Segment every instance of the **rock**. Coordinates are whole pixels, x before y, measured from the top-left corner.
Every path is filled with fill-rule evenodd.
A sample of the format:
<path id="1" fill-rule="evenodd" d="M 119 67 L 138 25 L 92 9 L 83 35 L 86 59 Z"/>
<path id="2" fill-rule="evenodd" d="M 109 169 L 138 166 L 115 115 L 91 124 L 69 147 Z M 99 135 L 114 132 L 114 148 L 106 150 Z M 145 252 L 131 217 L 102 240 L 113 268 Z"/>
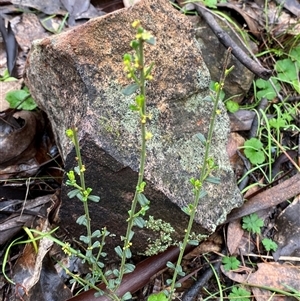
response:
<path id="1" fill-rule="evenodd" d="M 205 21 L 197 16 L 193 16 L 189 18 L 194 25 L 196 38 L 200 46 L 205 63 L 208 67 L 211 77 L 213 81 L 219 81 L 221 72 L 223 68 L 223 63 L 225 58 L 226 48 L 221 44 L 216 36 L 212 31 Z M 234 68 L 227 78 L 224 86 L 225 100 L 234 96 L 233 100 L 240 103 L 248 92 L 252 84 L 254 78 L 254 74 L 242 64 L 232 54 L 231 57 L 230 66 L 234 64 Z M 248 53 L 244 46 L 237 37 L 236 33 L 221 21 L 216 18 L 221 28 L 228 33 L 235 43 L 243 50 Z M 257 52 L 257 46 L 251 41 L 249 37 L 245 34 L 248 39 L 247 43 L 249 44 L 253 52 Z"/>
<path id="2" fill-rule="evenodd" d="M 40 108 L 46 112 L 51 122 L 60 152 L 66 163 L 66 171 L 74 165 L 74 152 L 69 140 L 65 137 L 65 130 L 75 125 L 79 130 L 80 142 L 86 169 L 87 185 L 93 188 L 93 193 L 101 197 L 100 203 L 91 203 L 91 216 L 94 229 L 104 227 L 117 236 L 108 241 L 108 246 L 117 245 L 120 236 L 125 234 L 125 222 L 135 188 L 139 163 L 139 151 L 140 139 L 137 114 L 127 109 L 135 97 L 122 95 L 121 90 L 131 83 L 127 80 L 123 70 L 122 60 L 124 53 L 132 51 L 129 45 L 134 36 L 134 30 L 130 27 L 133 20 L 140 19 L 143 26 L 157 38 L 156 46 L 147 45 L 145 49 L 145 58 L 148 63 L 155 61 L 153 80 L 147 84 L 147 99 L 148 109 L 153 117 L 147 128 L 153 135 L 147 146 L 147 158 L 145 175 L 147 182 L 146 195 L 151 201 L 150 214 L 171 224 L 175 230 L 172 237 L 177 241 L 182 238 L 188 218 L 180 209 L 193 201 L 192 187 L 189 183 L 190 177 L 197 177 L 203 160 L 204 149 L 196 135 L 199 131 L 206 136 L 213 103 L 203 100 L 209 93 L 210 76 L 197 45 L 192 34 L 192 26 L 187 18 L 175 10 L 166 0 L 144 0 L 127 9 L 120 10 L 102 17 L 94 19 L 81 26 L 62 34 L 36 41 L 33 45 L 28 60 L 25 80 Z M 220 102 L 220 113 L 217 117 L 210 155 L 220 167 L 214 174 L 222 180 L 219 185 L 205 184 L 208 195 L 199 205 L 194 230 L 198 233 L 206 233 L 214 231 L 218 225 L 224 221 L 228 212 L 243 203 L 226 153 L 227 137 L 229 133 L 229 119 L 223 106 Z M 61 219 L 63 224 L 72 234 L 79 229 L 75 221 L 83 211 L 80 202 L 68 199 L 63 188 L 63 203 L 61 209 Z M 135 239 L 133 243 L 134 251 L 143 253 L 150 233 L 143 229 L 136 231 Z"/>

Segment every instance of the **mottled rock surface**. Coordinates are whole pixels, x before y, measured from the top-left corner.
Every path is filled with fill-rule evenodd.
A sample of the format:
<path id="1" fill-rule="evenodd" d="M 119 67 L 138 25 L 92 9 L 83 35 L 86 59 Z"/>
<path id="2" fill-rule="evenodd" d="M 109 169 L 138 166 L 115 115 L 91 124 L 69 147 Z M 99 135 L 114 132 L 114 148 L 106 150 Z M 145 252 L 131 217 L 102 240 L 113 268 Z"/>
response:
<path id="1" fill-rule="evenodd" d="M 101 202 L 92 204 L 92 219 L 94 227 L 106 227 L 113 233 L 118 235 L 123 234 L 128 210 L 136 184 L 139 155 L 140 138 L 138 128 L 138 116 L 127 108 L 134 100 L 134 96 L 126 97 L 120 91 L 129 84 L 123 71 L 122 59 L 124 53 L 131 52 L 129 44 L 134 36 L 134 31 L 130 26 L 134 19 L 140 19 L 145 29 L 151 32 L 158 39 L 155 46 L 146 45 L 145 56 L 148 63 L 155 61 L 154 80 L 147 84 L 148 108 L 153 117 L 147 126 L 154 136 L 147 146 L 146 179 L 148 183 L 146 193 L 151 202 L 150 214 L 171 223 L 176 230 L 174 239 L 180 239 L 186 226 L 187 216 L 179 209 L 192 201 L 193 196 L 189 179 L 198 176 L 204 152 L 203 146 L 195 135 L 200 132 L 206 136 L 213 103 L 203 100 L 209 93 L 210 75 L 193 36 L 192 26 L 187 18 L 178 12 L 166 0 L 144 0 L 132 7 L 90 21 L 68 32 L 35 42 L 30 53 L 26 74 L 26 82 L 39 105 L 48 115 L 53 127 L 58 146 L 68 169 L 74 160 L 74 153 L 71 145 L 65 135 L 65 130 L 75 125 L 79 130 L 83 155 L 87 170 L 87 184 L 93 188 L 93 194 L 100 194 Z M 206 185 L 208 196 L 202 200 L 197 212 L 195 232 L 213 232 L 216 226 L 224 221 L 228 212 L 242 203 L 226 151 L 227 138 L 229 131 L 229 120 L 222 104 L 220 104 L 221 114 L 217 117 L 211 155 L 219 166 L 219 170 L 213 173 L 222 180 L 220 185 Z M 67 199 L 64 191 L 61 212 L 62 221 L 71 232 L 76 228 L 74 222 L 82 212 L 81 203 Z M 139 230 L 134 245 L 137 251 L 143 251 L 149 235 L 145 230 Z"/>
<path id="2" fill-rule="evenodd" d="M 225 58 L 227 49 L 221 44 L 216 36 L 210 28 L 202 18 L 195 16 L 189 17 L 194 26 L 196 39 L 199 43 L 204 60 L 209 69 L 211 77 L 213 81 L 219 81 Z M 255 75 L 238 60 L 238 59 L 231 55 L 230 65 L 234 65 L 234 70 L 227 76 L 224 89 L 226 99 L 230 98 L 239 103 L 244 99 L 252 84 Z M 238 38 L 237 34 L 222 21 L 216 18 L 220 26 L 246 54 L 248 52 L 244 45 L 241 43 L 242 37 Z M 257 47 L 248 36 L 248 41 L 246 42 L 255 54 L 257 51 Z"/>

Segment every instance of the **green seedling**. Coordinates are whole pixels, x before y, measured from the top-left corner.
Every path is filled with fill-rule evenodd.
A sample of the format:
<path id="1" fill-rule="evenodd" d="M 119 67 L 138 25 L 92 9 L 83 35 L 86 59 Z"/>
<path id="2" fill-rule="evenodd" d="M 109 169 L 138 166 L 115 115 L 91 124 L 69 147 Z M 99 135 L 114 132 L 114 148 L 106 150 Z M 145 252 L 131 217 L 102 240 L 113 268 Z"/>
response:
<path id="1" fill-rule="evenodd" d="M 262 241 L 262 243 L 264 247 L 266 250 L 266 251 L 270 252 L 268 251 L 273 251 L 275 252 L 277 250 L 278 246 L 274 241 L 268 238 L 264 238 Z"/>
<path id="2" fill-rule="evenodd" d="M 235 270 L 239 267 L 240 263 L 240 261 L 234 256 L 226 256 L 222 258 L 223 268 L 224 266 L 225 271 Z"/>
<path id="3" fill-rule="evenodd" d="M 152 294 L 152 295 L 148 297 L 147 301 L 168 301 L 168 299 L 165 294 L 164 292 L 161 292 L 157 294 Z"/>
<path id="4" fill-rule="evenodd" d="M 21 109 L 30 111 L 36 109 L 37 105 L 31 95 L 28 88 L 24 87 L 23 89 L 19 90 L 15 90 L 9 91 L 6 95 L 5 99 L 9 102 L 10 106 L 10 108 Z"/>
<path id="5" fill-rule="evenodd" d="M 256 138 L 252 138 L 249 140 L 245 141 L 244 146 L 244 152 L 245 156 L 249 159 L 252 164 L 262 164 L 265 160 L 265 155 L 263 149 L 263 144 Z"/>
<path id="6" fill-rule="evenodd" d="M 231 292 L 228 297 L 229 297 L 229 300 L 240 301 L 250 301 L 250 292 L 246 290 L 243 288 L 234 286 L 231 291 Z"/>
<path id="7" fill-rule="evenodd" d="M 248 231 L 248 232 L 260 234 L 261 233 L 261 229 L 264 224 L 263 220 L 261 218 L 260 219 L 256 213 L 254 213 L 247 216 L 243 217 L 242 222 L 243 220 L 242 228 Z"/>

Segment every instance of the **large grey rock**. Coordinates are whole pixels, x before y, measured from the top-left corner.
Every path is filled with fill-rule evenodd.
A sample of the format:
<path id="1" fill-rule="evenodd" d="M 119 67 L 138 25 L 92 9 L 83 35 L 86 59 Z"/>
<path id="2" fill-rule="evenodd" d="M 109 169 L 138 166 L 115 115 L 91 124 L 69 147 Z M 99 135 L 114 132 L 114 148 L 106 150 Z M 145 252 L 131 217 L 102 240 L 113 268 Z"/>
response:
<path id="1" fill-rule="evenodd" d="M 134 96 L 126 97 L 120 91 L 129 83 L 124 74 L 122 60 L 124 53 L 131 51 L 129 44 L 134 35 L 134 31 L 130 25 L 134 19 L 140 19 L 145 29 L 149 30 L 157 39 L 156 47 L 146 45 L 145 54 L 147 62 L 155 61 L 154 80 L 147 84 L 148 108 L 153 117 L 147 126 L 154 136 L 148 143 L 146 170 L 147 189 L 146 194 L 151 201 L 151 208 L 149 213 L 170 223 L 175 228 L 174 239 L 180 239 L 186 227 L 187 216 L 179 209 L 193 201 L 192 187 L 189 183 L 190 177 L 197 177 L 202 164 L 204 149 L 196 135 L 199 131 L 206 136 L 213 103 L 203 100 L 209 93 L 208 89 L 210 77 L 192 33 L 192 27 L 187 18 L 172 8 L 167 0 L 144 0 L 132 7 L 93 20 L 68 32 L 35 42 L 30 53 L 26 74 L 26 82 L 39 105 L 48 114 L 62 156 L 66 162 L 66 170 L 73 164 L 74 156 L 71 145 L 65 135 L 65 130 L 75 125 L 79 130 L 84 160 L 87 168 L 87 184 L 94 189 L 93 193 L 102 196 L 99 204 L 92 203 L 92 220 L 95 227 L 107 226 L 108 230 L 119 235 L 124 234 L 125 222 L 135 188 L 139 163 L 139 151 L 140 143 L 138 115 L 127 108 L 134 100 Z M 202 200 L 197 211 L 195 232 L 211 232 L 226 219 L 227 213 L 242 203 L 229 162 L 226 150 L 227 137 L 229 132 L 229 120 L 222 104 L 219 106 L 221 113 L 217 118 L 210 156 L 214 158 L 220 168 L 213 174 L 221 179 L 221 185 L 206 185 L 208 196 Z M 67 199 L 64 192 L 61 212 L 62 220 L 71 232 L 76 229 L 74 221 L 82 212 L 80 202 Z M 139 230 L 135 246 L 137 251 L 142 251 L 146 244 L 149 233 L 144 230 Z"/>

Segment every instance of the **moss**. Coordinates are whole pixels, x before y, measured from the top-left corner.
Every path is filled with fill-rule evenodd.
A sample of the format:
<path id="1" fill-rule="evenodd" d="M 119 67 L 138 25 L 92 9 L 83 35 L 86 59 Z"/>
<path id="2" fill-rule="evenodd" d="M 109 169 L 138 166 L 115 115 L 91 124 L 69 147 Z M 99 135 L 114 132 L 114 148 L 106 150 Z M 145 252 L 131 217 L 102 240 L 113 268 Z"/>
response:
<path id="1" fill-rule="evenodd" d="M 151 256 L 159 253 L 164 251 L 169 247 L 176 244 L 176 241 L 174 241 L 171 235 L 175 231 L 173 227 L 168 223 L 164 221 L 161 219 L 154 219 L 154 217 L 150 215 L 148 220 L 145 224 L 145 228 L 149 229 L 159 234 L 158 238 L 153 240 L 149 238 L 148 240 L 149 242 L 148 246 L 145 251 L 144 255 L 149 256 Z"/>

